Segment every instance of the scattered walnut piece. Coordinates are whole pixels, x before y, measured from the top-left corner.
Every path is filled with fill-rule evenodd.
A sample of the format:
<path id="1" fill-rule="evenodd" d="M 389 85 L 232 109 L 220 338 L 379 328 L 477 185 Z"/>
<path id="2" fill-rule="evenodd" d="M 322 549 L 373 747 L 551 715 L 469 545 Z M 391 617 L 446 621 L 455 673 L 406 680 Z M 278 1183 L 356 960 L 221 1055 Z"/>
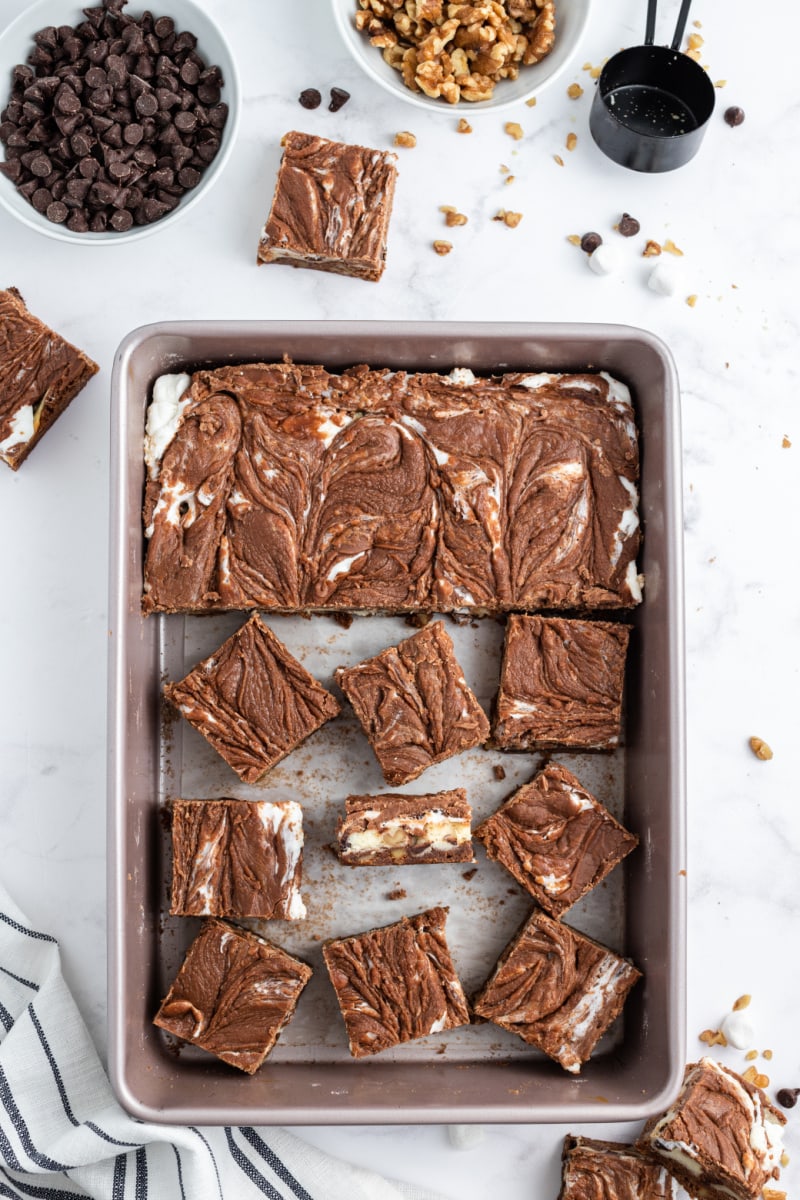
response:
<path id="1" fill-rule="evenodd" d="M 660 255 L 662 251 L 661 245 L 652 239 L 648 240 L 642 253 L 644 257 L 651 257 Z"/>
<path id="2" fill-rule="evenodd" d="M 441 206 L 440 209 L 445 215 L 445 224 L 449 227 L 461 226 L 467 224 L 468 220 L 467 216 L 459 212 L 451 206 Z"/>
<path id="3" fill-rule="evenodd" d="M 787 1152 L 784 1150 L 781 1155 L 780 1162 L 781 1167 L 786 1168 L 789 1164 L 791 1160 Z"/>
<path id="4" fill-rule="evenodd" d="M 522 214 L 520 213 L 500 209 L 492 220 L 504 222 L 508 227 L 513 228 L 517 227 L 522 219 Z"/>
<path id="5" fill-rule="evenodd" d="M 515 140 L 520 140 L 525 136 L 522 128 L 518 122 L 506 122 L 504 126 L 504 132 Z"/>
<path id="6" fill-rule="evenodd" d="M 710 1047 L 716 1045 L 727 1046 L 727 1041 L 722 1031 L 709 1029 L 702 1032 L 699 1036 L 699 1040 L 705 1043 Z"/>
<path id="7" fill-rule="evenodd" d="M 698 33 L 689 35 L 687 49 L 690 50 L 699 49 L 704 43 L 704 38 Z"/>
<path id="8" fill-rule="evenodd" d="M 787 1200 L 787 1193 L 781 1190 L 770 1188 L 763 1188 L 762 1195 L 763 1200 Z"/>
<path id="9" fill-rule="evenodd" d="M 567 87 L 567 94 L 570 99 L 579 99 L 583 94 L 583 88 L 576 81 Z"/>
<path id="10" fill-rule="evenodd" d="M 604 63 L 596 67 L 592 67 L 589 73 L 592 79 L 598 79 L 602 72 L 603 66 L 607 60 L 604 60 Z"/>
<path id="11" fill-rule="evenodd" d="M 721 79 L 714 82 L 714 87 L 720 89 L 727 85 L 727 79 Z"/>
<path id="12" fill-rule="evenodd" d="M 782 439 L 782 448 L 791 448 L 792 443 L 787 435 L 784 435 Z"/>
<path id="13" fill-rule="evenodd" d="M 749 1051 L 745 1055 L 745 1061 L 754 1061 L 758 1056 L 758 1051 L 754 1049 Z"/>
<path id="14" fill-rule="evenodd" d="M 499 169 L 501 173 L 506 174 L 510 173 L 510 169 L 506 164 L 501 164 Z"/>
<path id="15" fill-rule="evenodd" d="M 563 167 L 564 165 L 564 161 L 559 154 L 554 154 L 553 157 L 556 164 Z"/>
<path id="16" fill-rule="evenodd" d="M 750 994 L 743 994 L 735 1001 L 732 1007 L 732 1011 L 740 1011 L 750 1006 L 752 998 Z"/>
<path id="17" fill-rule="evenodd" d="M 766 761 L 773 758 L 773 753 L 769 745 L 762 739 L 758 737 L 751 737 L 749 741 L 751 749 L 756 757 L 762 761 Z"/>
<path id="18" fill-rule="evenodd" d="M 394 141 L 394 145 L 399 147 L 414 148 L 417 144 L 417 140 L 415 135 L 408 131 L 400 131 L 395 136 Z"/>
<path id="19" fill-rule="evenodd" d="M 576 234 L 566 236 L 568 241 L 572 244 L 576 246 L 580 246 L 581 242 L 581 236 Z"/>
<path id="20" fill-rule="evenodd" d="M 470 133 L 473 131 L 472 127 L 466 119 L 462 117 L 459 119 L 457 127 L 457 132 L 464 134 Z"/>
<path id="21" fill-rule="evenodd" d="M 566 141 L 566 149 L 570 152 L 574 150 L 577 143 L 577 136 L 574 132 L 570 132 L 567 136 Z"/>
<path id="22" fill-rule="evenodd" d="M 663 250 L 676 256 L 682 257 L 684 253 L 672 240 L 668 238 L 665 241 L 663 245 Z"/>
<path id="23" fill-rule="evenodd" d="M 694 308 L 697 302 L 698 297 L 697 294 L 690 294 L 686 299 L 686 303 L 689 307 Z"/>
<path id="24" fill-rule="evenodd" d="M 755 1085 L 755 1083 L 758 1073 L 754 1066 L 749 1066 L 742 1074 L 742 1078 L 747 1082 Z"/>
<path id="25" fill-rule="evenodd" d="M 433 243 L 433 247 L 437 255 L 444 256 L 450 253 L 452 249 L 452 243 L 444 240 L 435 240 Z"/>
<path id="26" fill-rule="evenodd" d="M 773 1051 L 770 1049 L 765 1049 L 762 1053 L 762 1057 L 768 1061 L 773 1058 Z"/>
<path id="27" fill-rule="evenodd" d="M 513 182 L 515 180 L 515 176 L 513 174 L 509 174 L 504 180 L 505 184 L 509 184 Z"/>
<path id="28" fill-rule="evenodd" d="M 526 106 L 531 107 L 536 106 L 537 102 L 537 98 L 535 97 L 531 97 L 525 101 Z"/>

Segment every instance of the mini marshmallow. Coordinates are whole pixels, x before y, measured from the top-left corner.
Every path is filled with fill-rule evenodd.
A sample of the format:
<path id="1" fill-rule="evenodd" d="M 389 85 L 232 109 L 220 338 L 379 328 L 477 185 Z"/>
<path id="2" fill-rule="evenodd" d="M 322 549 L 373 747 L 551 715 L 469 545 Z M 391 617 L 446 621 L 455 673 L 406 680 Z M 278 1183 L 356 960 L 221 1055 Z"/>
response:
<path id="1" fill-rule="evenodd" d="M 613 247 L 605 243 L 601 243 L 588 258 L 588 262 L 589 266 L 593 272 L 599 275 L 607 275 L 612 273 L 616 270 L 617 262 L 617 254 Z"/>
<path id="2" fill-rule="evenodd" d="M 669 296 L 674 293 L 678 284 L 679 273 L 676 269 L 674 264 L 662 259 L 655 265 L 648 278 L 648 286 L 657 293 L 664 296 Z"/>
<path id="3" fill-rule="evenodd" d="M 744 1014 L 739 1011 L 733 1011 L 726 1015 L 721 1024 L 721 1031 L 730 1045 L 737 1049 L 747 1049 L 753 1045 L 755 1034 L 752 1026 Z"/>
<path id="4" fill-rule="evenodd" d="M 465 1150 L 474 1148 L 485 1139 L 485 1131 L 483 1125 L 472 1125 L 458 1124 L 456 1125 L 448 1125 L 447 1130 L 450 1143 L 454 1148 Z"/>

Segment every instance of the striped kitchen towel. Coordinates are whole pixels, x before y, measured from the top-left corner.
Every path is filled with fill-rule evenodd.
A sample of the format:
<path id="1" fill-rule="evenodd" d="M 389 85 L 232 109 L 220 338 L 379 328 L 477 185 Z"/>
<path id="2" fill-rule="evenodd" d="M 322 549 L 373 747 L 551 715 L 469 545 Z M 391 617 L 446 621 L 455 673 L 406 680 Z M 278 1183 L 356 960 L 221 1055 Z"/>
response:
<path id="1" fill-rule="evenodd" d="M 54 937 L 33 928 L 0 886 L 0 1198 L 58 1200 L 75 1195 L 106 1200 L 238 1200 L 267 1196 L 271 1200 L 438 1200 L 428 1190 L 392 1181 L 328 1156 L 280 1128 L 156 1126 L 134 1120 L 118 1105 L 90 1036 L 61 973 L 59 949 Z"/>

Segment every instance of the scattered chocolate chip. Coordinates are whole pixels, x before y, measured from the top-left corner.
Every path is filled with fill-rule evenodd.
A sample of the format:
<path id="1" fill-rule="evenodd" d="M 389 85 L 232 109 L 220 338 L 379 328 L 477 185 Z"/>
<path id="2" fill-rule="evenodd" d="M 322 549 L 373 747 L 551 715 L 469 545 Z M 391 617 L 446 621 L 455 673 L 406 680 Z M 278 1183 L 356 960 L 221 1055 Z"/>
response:
<path id="1" fill-rule="evenodd" d="M 306 109 L 312 110 L 317 108 L 321 103 L 321 94 L 317 89 L 311 88 L 307 88 L 300 93 L 299 98 L 299 103 Z"/>
<path id="2" fill-rule="evenodd" d="M 777 1092 L 776 1097 L 779 1104 L 785 1108 L 792 1108 L 796 1105 L 798 1095 L 800 1095 L 800 1089 L 782 1088 Z"/>
<path id="3" fill-rule="evenodd" d="M 724 119 L 729 126 L 734 127 L 741 125 L 746 117 L 744 111 L 741 107 L 735 106 L 729 106 L 724 113 Z"/>
<path id="4" fill-rule="evenodd" d="M 624 212 L 617 226 L 618 232 L 625 237 L 630 237 L 634 236 L 640 232 L 640 225 L 639 221 L 626 212 Z"/>
<path id="5" fill-rule="evenodd" d="M 333 87 L 330 92 L 331 98 L 328 107 L 329 111 L 336 112 L 344 106 L 350 98 L 350 93 L 337 87 Z"/>
<path id="6" fill-rule="evenodd" d="M 493 773 L 496 780 L 501 781 L 506 778 L 506 773 L 504 768 L 501 764 L 496 764 L 493 768 Z"/>
<path id="7" fill-rule="evenodd" d="M 581 238 L 580 243 L 580 247 L 586 254 L 590 255 L 602 244 L 603 240 L 601 236 L 595 232 L 587 232 Z"/>

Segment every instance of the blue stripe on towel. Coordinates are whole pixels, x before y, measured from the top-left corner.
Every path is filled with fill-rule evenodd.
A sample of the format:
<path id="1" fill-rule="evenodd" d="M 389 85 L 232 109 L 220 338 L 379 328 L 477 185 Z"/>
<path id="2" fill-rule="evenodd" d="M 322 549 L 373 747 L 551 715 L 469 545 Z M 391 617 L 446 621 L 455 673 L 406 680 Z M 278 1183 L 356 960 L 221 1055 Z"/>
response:
<path id="1" fill-rule="evenodd" d="M 2 1067 L 0 1067 L 0 1101 L 8 1114 L 25 1152 L 36 1165 L 44 1169 L 54 1171 L 64 1171 L 72 1169 L 68 1164 L 60 1163 L 39 1152 L 34 1145 L 26 1123 L 15 1102 Z M 7 1140 L 3 1137 L 3 1141 L 9 1150 L 7 1154 L 4 1150 L 4 1156 L 12 1169 L 23 1170 L 22 1165 L 9 1160 L 8 1153 L 16 1159 Z"/>
<path id="2" fill-rule="evenodd" d="M 148 1172 L 146 1152 L 145 1147 L 140 1147 L 135 1154 L 136 1179 L 135 1182 L 135 1200 L 147 1200 L 148 1192 Z"/>
<path id="3" fill-rule="evenodd" d="M 209 1143 L 197 1127 L 189 1126 L 190 1130 L 201 1140 L 206 1147 L 211 1158 L 216 1177 L 220 1200 L 224 1200 L 219 1172 L 213 1150 Z"/>
<path id="4" fill-rule="evenodd" d="M 111 1200 L 124 1200 L 125 1185 L 126 1177 L 126 1155 L 118 1155 L 115 1160 L 112 1188 Z"/>
<path id="5" fill-rule="evenodd" d="M 7 968 L 0 966 L 0 971 L 17 982 L 22 984 L 35 992 L 39 992 L 39 985 L 21 976 L 17 975 Z"/>
<path id="6" fill-rule="evenodd" d="M 27 1010 L 46 1057 L 55 1081 L 61 1099 L 65 1114 L 72 1125 L 77 1127 L 80 1123 L 75 1117 L 71 1109 L 62 1077 L 40 1022 L 31 1003 Z"/>
<path id="7" fill-rule="evenodd" d="M 179 1188 L 180 1188 L 181 1200 L 186 1200 L 183 1182 L 182 1164 L 180 1154 L 176 1145 L 172 1144 L 172 1148 L 175 1155 Z"/>
<path id="8" fill-rule="evenodd" d="M 252 1127 L 242 1127 L 240 1131 L 250 1144 L 260 1155 L 278 1177 L 291 1188 L 297 1200 L 314 1200 L 292 1175 L 288 1169 L 271 1148 Z"/>
<path id="9" fill-rule="evenodd" d="M 39 931 L 33 930 L 20 924 L 5 913 L 0 910 L 0 919 L 15 930 L 32 938 L 57 945 L 57 940 L 53 936 Z"/>
<path id="10" fill-rule="evenodd" d="M 231 1127 L 225 1127 L 225 1133 L 232 1159 L 254 1185 L 270 1200 L 284 1200 L 284 1198 L 261 1173 L 237 1145 L 234 1141 Z"/>
<path id="11" fill-rule="evenodd" d="M 30 1185 L 10 1178 L 4 1171 L 9 1187 L 8 1191 L 2 1194 L 16 1197 L 34 1197 L 40 1200 L 64 1200 L 81 1194 L 79 1192 L 71 1191 L 46 1185 Z M 12 1186 L 17 1191 L 10 1191 Z"/>

